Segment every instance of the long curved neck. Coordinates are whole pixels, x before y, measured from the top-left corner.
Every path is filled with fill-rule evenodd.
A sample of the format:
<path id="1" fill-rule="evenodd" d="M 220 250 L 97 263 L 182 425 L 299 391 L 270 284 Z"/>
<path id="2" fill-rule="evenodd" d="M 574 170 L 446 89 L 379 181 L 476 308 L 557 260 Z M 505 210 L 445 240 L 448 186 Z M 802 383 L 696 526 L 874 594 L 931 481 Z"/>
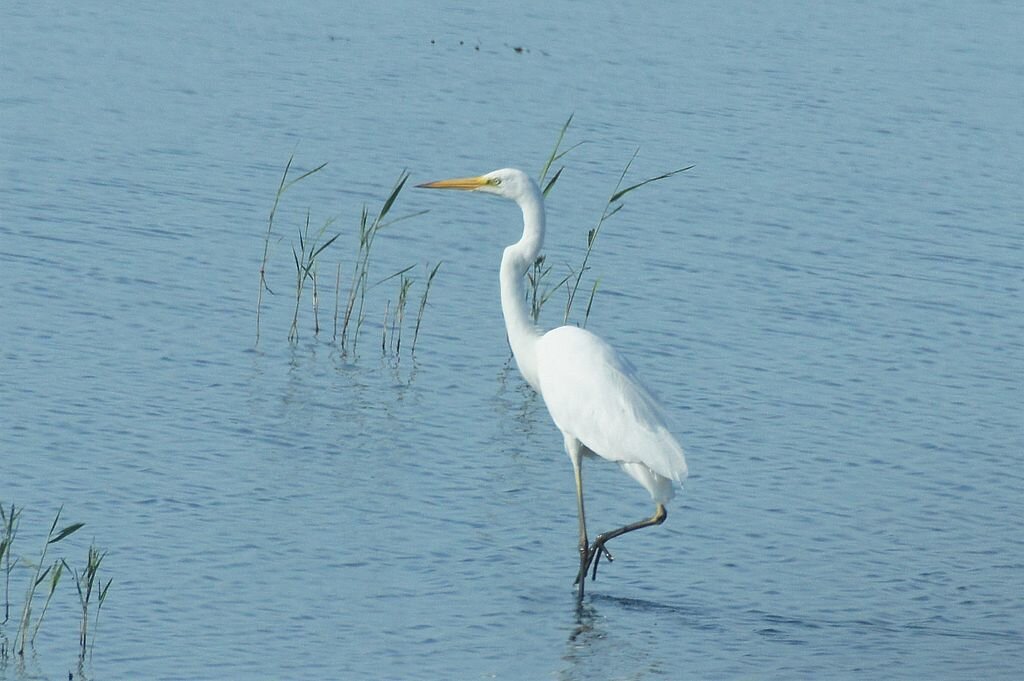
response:
<path id="1" fill-rule="evenodd" d="M 531 183 L 531 191 L 516 200 L 523 213 L 523 234 L 518 242 L 505 248 L 500 269 L 501 304 L 509 342 L 521 374 L 534 389 L 540 392 L 537 368 L 536 345 L 541 333 L 532 320 L 525 296 L 524 277 L 540 253 L 544 241 L 545 217 L 542 197 L 538 188 Z"/>

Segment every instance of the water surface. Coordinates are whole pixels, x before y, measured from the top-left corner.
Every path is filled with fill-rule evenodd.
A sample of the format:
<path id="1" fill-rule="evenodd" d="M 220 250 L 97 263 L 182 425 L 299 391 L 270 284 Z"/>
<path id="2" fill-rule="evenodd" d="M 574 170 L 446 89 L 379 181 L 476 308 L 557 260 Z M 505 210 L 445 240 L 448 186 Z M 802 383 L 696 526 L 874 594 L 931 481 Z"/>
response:
<path id="1" fill-rule="evenodd" d="M 110 550 L 103 566 L 114 579 L 89 663 L 76 668 L 76 594 L 63 584 L 30 656 L 0 662 L 0 678 L 188 678 L 1014 678 L 1024 663 L 1024 537 L 1022 533 L 1022 260 L 1020 8 L 1011 3 L 884 8 L 757 5 L 725 13 L 716 4 L 654 7 L 645 4 L 434 7 L 411 2 L 356 10 L 331 3 L 125 7 L 38 4 L 2 10 L 0 131 L 0 501 L 25 506 L 18 548 L 31 557 L 57 508 L 87 528 L 60 546 L 77 563 L 91 540 Z M 381 355 L 376 307 L 357 353 L 342 354 L 327 332 L 315 337 L 305 308 L 298 343 L 287 343 L 294 273 L 289 250 L 308 209 L 315 225 L 334 215 L 344 236 L 325 255 L 325 272 L 340 261 L 347 278 L 360 206 L 379 205 L 404 167 L 416 182 L 516 165 L 537 173 L 568 113 L 575 112 L 566 169 L 549 203 L 549 260 L 559 278 L 574 263 L 622 167 L 639 145 L 634 180 L 693 163 L 692 172 L 638 191 L 603 229 L 591 263 L 600 284 L 589 326 L 626 352 L 667 406 L 693 472 L 663 526 L 621 539 L 581 606 L 574 601 L 575 523 L 571 469 L 543 406 L 509 365 L 496 293 L 499 249 L 519 236 L 515 206 L 478 197 L 406 191 L 395 214 L 428 213 L 393 225 L 375 245 L 374 273 L 380 277 L 412 264 L 421 287 L 423 266 L 442 260 L 415 354 Z M 613 466 L 593 465 L 585 473 L 594 532 L 650 514 L 646 494 Z M 261 340 L 255 345 L 255 304 L 265 222 L 284 163 L 294 153 L 299 170 L 330 164 L 287 195 L 272 248 Z M 562 296 L 554 297 L 542 322 L 559 324 Z M 378 307 L 396 292 L 392 281 L 373 292 Z M 11 575 L 19 595 L 26 572 Z"/>

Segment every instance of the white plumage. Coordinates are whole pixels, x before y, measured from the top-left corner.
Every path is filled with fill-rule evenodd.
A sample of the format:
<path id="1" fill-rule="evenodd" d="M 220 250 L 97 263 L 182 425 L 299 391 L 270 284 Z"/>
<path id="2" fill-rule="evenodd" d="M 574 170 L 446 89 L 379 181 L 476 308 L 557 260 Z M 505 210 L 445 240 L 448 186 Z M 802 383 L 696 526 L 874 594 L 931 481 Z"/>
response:
<path id="1" fill-rule="evenodd" d="M 419 187 L 457 189 L 485 192 L 514 200 L 523 212 L 523 232 L 520 240 L 504 249 L 500 270 L 501 301 L 508 337 L 518 368 L 526 381 L 541 394 L 553 420 L 562 433 L 566 450 L 574 468 L 578 504 L 580 568 L 577 577 L 579 598 L 583 597 L 586 574 L 592 567 L 595 578 L 601 556 L 612 558 L 605 545 L 607 541 L 628 532 L 663 522 L 668 515 L 664 505 L 674 496 L 673 483 L 681 483 L 688 473 L 683 449 L 667 429 L 659 404 L 638 379 L 634 368 L 602 339 L 589 331 L 566 325 L 542 334 L 532 321 L 526 303 L 523 278 L 540 253 L 544 240 L 545 216 L 542 194 L 536 184 L 523 172 L 515 169 L 502 169 L 477 177 L 451 179 L 424 184 Z M 599 535 L 592 545 L 588 544 L 583 496 L 582 458 L 589 453 L 619 464 L 625 472 L 646 488 L 657 505 L 654 516 Z"/>
<path id="2" fill-rule="evenodd" d="M 648 390 L 639 382 L 634 368 L 608 344 L 590 331 L 572 326 L 563 326 L 543 334 L 538 344 L 538 370 L 541 394 L 555 423 L 562 432 L 575 438 L 592 453 L 620 464 L 624 471 L 646 488 L 655 502 L 666 503 L 674 496 L 673 481 L 681 483 L 688 473 L 682 448 L 668 430 L 660 407 Z"/>

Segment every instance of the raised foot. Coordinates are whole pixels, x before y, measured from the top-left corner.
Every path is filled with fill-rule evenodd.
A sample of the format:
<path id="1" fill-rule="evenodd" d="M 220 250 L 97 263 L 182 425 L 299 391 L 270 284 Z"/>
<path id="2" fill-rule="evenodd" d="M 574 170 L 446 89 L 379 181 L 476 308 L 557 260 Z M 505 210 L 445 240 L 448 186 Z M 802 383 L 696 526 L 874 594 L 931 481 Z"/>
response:
<path id="1" fill-rule="evenodd" d="M 592 565 L 591 580 L 596 580 L 598 565 L 602 555 L 610 562 L 615 561 L 609 550 L 607 549 L 603 540 L 599 538 L 590 549 L 589 561 L 592 561 Z M 585 569 L 584 574 L 587 573 Z"/>
<path id="2" fill-rule="evenodd" d="M 580 568 L 577 576 L 574 585 L 580 585 L 586 578 L 588 571 L 591 571 L 591 580 L 596 580 L 597 568 L 602 555 L 611 563 L 615 559 L 605 545 L 605 540 L 600 538 L 589 547 L 581 547 L 580 551 L 581 557 Z"/>

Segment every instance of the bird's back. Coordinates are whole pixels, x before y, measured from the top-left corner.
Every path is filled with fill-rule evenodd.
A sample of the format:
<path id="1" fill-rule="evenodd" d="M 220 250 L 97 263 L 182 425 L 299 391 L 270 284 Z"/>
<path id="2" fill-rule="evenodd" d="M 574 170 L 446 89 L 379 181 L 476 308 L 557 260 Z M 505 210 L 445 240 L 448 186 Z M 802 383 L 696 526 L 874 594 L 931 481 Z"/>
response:
<path id="1" fill-rule="evenodd" d="M 555 424 L 601 457 L 621 463 L 642 463 L 660 476 L 680 482 L 687 476 L 687 469 L 683 449 L 667 428 L 660 406 L 646 387 L 639 381 L 634 367 L 597 335 L 571 325 L 550 330 L 537 341 L 537 367 L 541 393 Z"/>

